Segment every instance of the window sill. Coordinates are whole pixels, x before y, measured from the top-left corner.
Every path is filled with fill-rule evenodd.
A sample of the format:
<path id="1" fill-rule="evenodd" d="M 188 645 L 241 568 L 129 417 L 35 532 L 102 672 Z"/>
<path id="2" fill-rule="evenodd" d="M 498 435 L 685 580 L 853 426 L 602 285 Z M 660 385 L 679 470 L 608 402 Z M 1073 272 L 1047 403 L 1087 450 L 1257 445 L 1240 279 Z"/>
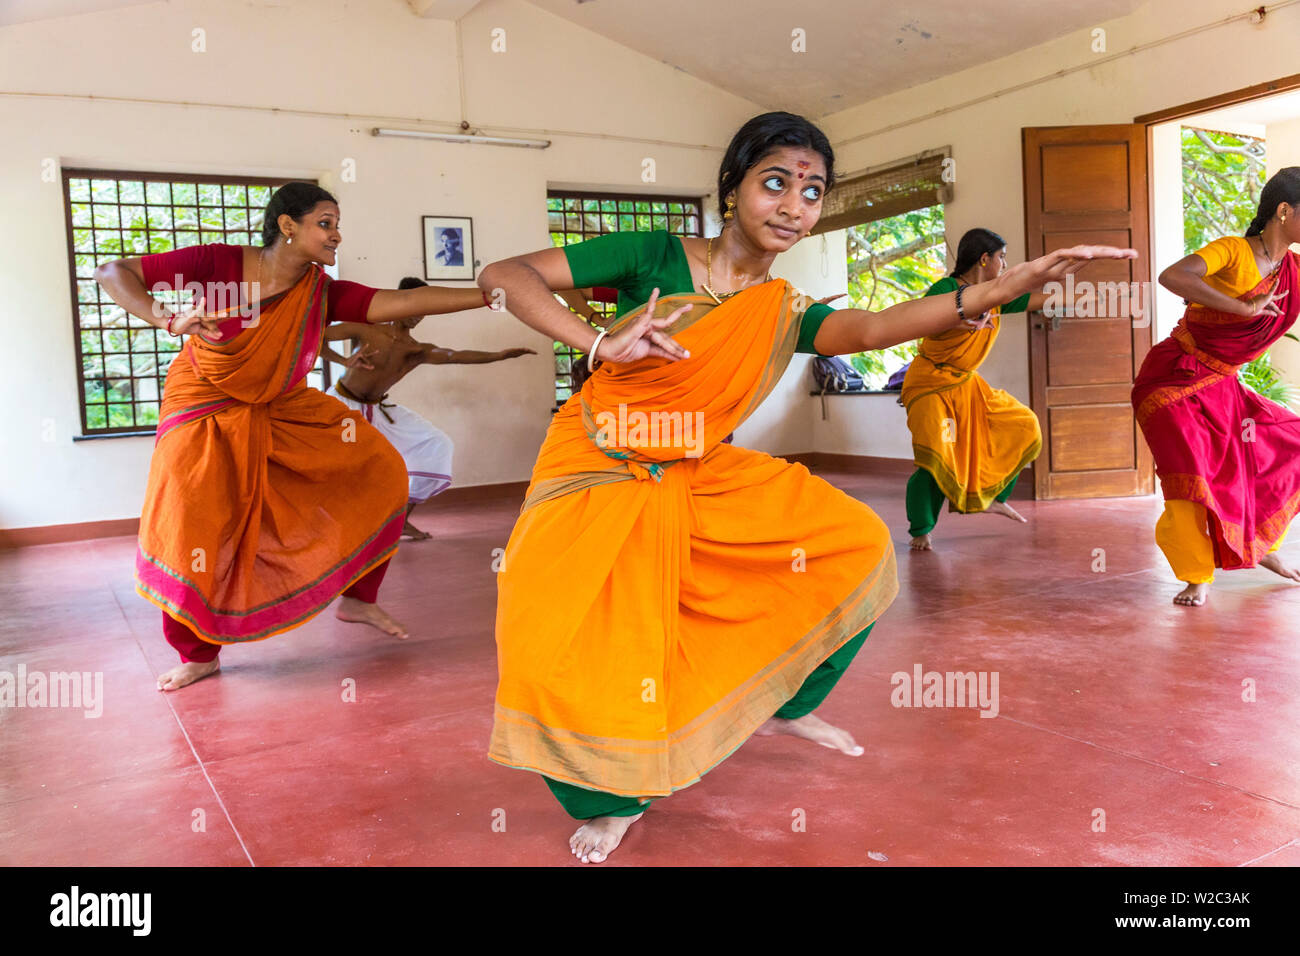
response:
<path id="1" fill-rule="evenodd" d="M 900 390 L 866 389 L 854 391 L 841 392 L 813 390 L 808 393 L 815 397 L 841 397 L 871 395 L 885 395 L 897 397 L 901 394 Z"/>
<path id="2" fill-rule="evenodd" d="M 102 434 L 75 435 L 71 438 L 75 442 L 90 441 L 94 440 L 139 437 L 156 437 L 156 429 L 154 430 L 104 433 Z"/>

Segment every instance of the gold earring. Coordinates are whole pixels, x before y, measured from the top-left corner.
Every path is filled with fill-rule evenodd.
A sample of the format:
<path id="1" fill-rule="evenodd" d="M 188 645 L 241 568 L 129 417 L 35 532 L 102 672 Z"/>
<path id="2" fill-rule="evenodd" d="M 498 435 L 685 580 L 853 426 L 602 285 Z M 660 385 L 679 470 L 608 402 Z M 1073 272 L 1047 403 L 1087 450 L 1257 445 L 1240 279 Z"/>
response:
<path id="1" fill-rule="evenodd" d="M 729 197 L 726 201 L 726 210 L 723 216 L 724 221 L 731 221 L 734 217 L 735 200 Z"/>

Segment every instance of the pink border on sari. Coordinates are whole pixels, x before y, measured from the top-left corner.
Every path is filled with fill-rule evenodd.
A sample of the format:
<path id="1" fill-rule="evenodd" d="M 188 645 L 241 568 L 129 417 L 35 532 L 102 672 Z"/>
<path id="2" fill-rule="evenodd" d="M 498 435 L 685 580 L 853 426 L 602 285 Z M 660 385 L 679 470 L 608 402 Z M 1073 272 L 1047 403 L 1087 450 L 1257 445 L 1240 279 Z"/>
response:
<path id="1" fill-rule="evenodd" d="M 186 624 L 205 640 L 222 644 L 261 640 L 296 626 L 316 615 L 354 582 L 395 552 L 404 522 L 405 507 L 392 516 L 369 542 L 318 580 L 283 599 L 243 612 L 225 612 L 209 608 L 201 594 L 181 574 L 158 563 L 138 548 L 136 563 L 137 590 L 147 599 Z"/>

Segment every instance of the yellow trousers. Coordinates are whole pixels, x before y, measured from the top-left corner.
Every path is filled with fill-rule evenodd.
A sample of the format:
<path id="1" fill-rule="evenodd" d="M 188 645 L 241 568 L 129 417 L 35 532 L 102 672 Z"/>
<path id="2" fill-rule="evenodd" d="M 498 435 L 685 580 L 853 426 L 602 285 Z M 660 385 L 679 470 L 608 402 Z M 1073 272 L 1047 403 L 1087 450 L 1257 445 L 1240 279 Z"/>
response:
<path id="1" fill-rule="evenodd" d="M 1166 500 L 1164 510 L 1156 525 L 1155 534 L 1157 542 L 1178 579 L 1190 584 L 1211 583 L 1214 578 L 1215 565 L 1211 540 L 1209 534 L 1206 508 L 1198 503 L 1185 500 Z M 1270 553 L 1277 551 L 1286 539 L 1288 529 L 1270 549 Z"/>

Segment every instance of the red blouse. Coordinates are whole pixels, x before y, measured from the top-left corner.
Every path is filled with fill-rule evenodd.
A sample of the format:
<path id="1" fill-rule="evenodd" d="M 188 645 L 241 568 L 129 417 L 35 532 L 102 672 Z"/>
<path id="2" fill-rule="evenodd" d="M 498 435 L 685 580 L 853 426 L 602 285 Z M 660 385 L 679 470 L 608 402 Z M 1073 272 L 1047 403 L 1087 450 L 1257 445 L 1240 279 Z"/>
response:
<path id="1" fill-rule="evenodd" d="M 164 253 L 146 255 L 141 258 L 145 286 L 151 291 L 156 288 L 175 289 L 177 285 L 239 282 L 243 280 L 243 247 L 224 244 L 208 244 L 188 247 Z M 353 322 L 364 323 L 372 298 L 378 290 L 359 283 L 343 280 L 334 280 L 329 285 L 327 317 L 330 322 Z M 244 317 L 237 312 L 219 326 L 223 342 L 228 342 L 244 330 Z"/>

